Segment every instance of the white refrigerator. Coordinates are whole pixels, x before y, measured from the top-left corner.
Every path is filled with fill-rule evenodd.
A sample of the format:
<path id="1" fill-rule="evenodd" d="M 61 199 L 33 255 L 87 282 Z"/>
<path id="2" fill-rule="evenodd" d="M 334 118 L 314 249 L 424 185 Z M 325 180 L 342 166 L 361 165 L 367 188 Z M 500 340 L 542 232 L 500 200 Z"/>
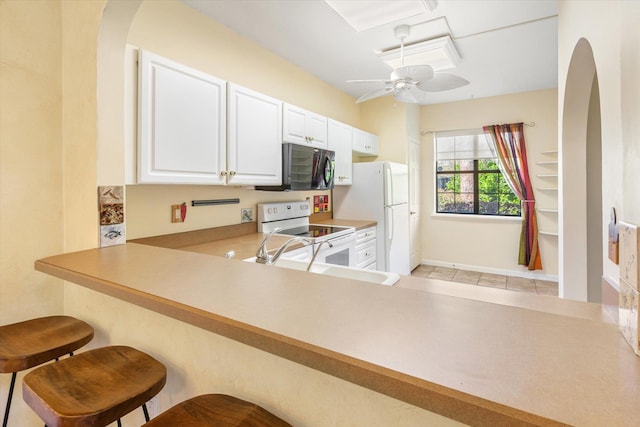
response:
<path id="1" fill-rule="evenodd" d="M 409 198 L 409 178 L 407 165 L 384 161 L 384 162 L 353 163 L 352 186 L 336 186 L 333 191 L 334 202 L 333 207 L 334 211 L 333 216 L 338 219 L 377 220 L 377 225 L 376 235 L 377 239 L 376 256 L 377 269 L 381 271 L 393 272 L 403 275 L 410 275 L 410 241 L 408 196 Z"/>

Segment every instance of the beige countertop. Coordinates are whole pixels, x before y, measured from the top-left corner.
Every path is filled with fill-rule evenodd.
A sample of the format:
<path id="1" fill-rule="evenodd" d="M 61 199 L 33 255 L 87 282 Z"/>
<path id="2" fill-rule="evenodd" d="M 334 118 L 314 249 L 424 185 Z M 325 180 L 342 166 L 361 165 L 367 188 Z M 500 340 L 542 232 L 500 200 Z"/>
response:
<path id="1" fill-rule="evenodd" d="M 599 320 L 599 306 L 554 299 L 547 310 L 544 303 L 552 297 L 516 295 L 507 291 L 500 297 L 489 292 L 462 298 L 435 281 L 429 289 L 407 289 L 423 286 L 411 278 L 402 278 L 398 286 L 383 286 L 343 279 L 328 280 L 320 275 L 225 259 L 191 252 L 129 243 L 124 245 L 55 256 L 36 261 L 36 269 L 205 329 L 456 420 L 472 425 L 535 425 L 622 426 L 637 425 L 640 396 L 640 359 L 633 353 L 615 325 Z"/>

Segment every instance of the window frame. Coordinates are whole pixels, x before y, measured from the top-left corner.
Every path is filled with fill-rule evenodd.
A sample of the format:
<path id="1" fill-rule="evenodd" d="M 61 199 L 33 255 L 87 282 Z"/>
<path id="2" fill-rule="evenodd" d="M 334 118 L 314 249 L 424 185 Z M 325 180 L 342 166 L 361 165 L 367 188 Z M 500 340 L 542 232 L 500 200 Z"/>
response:
<path id="1" fill-rule="evenodd" d="M 434 172 L 434 216 L 460 217 L 475 218 L 484 218 L 509 220 L 522 218 L 522 201 L 520 201 L 519 215 L 492 214 L 488 213 L 480 213 L 480 184 L 479 180 L 480 174 L 493 173 L 503 174 L 499 167 L 495 169 L 479 169 L 479 158 L 467 159 L 473 161 L 473 170 L 448 170 L 438 171 L 438 136 L 448 137 L 451 136 L 463 136 L 480 135 L 484 132 L 480 129 L 470 129 L 467 131 L 443 132 L 434 134 L 434 160 L 433 164 Z M 469 175 L 473 175 L 473 212 L 439 212 L 439 179 L 439 175 Z M 498 166 L 498 160 L 496 156 L 490 159 L 482 158 L 486 160 L 491 160 Z M 462 159 L 447 159 L 456 162 Z M 504 175 L 501 179 L 505 180 Z M 516 194 L 512 193 L 517 198 Z"/>

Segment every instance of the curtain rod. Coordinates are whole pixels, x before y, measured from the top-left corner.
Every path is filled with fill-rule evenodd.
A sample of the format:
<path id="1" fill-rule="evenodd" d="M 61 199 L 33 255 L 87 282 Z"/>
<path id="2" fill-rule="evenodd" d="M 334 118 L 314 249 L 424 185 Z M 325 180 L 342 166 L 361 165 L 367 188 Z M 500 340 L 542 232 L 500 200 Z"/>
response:
<path id="1" fill-rule="evenodd" d="M 421 131 L 419 135 L 423 136 L 429 133 L 448 132 L 455 132 L 476 131 L 480 128 L 473 128 L 471 129 L 457 129 L 439 130 L 433 131 L 434 130 Z M 533 121 L 528 123 L 524 123 L 524 126 L 533 127 L 537 124 Z"/>

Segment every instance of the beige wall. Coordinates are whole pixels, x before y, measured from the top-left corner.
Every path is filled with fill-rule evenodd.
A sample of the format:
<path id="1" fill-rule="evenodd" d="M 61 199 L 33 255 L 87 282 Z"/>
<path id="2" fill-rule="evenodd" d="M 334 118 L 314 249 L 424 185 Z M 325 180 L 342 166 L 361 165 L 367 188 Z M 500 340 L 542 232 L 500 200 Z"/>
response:
<path id="1" fill-rule="evenodd" d="M 62 309 L 62 290 L 50 286 L 52 280 L 33 271 L 33 261 L 39 257 L 61 252 L 63 248 L 63 223 L 62 114 L 61 96 L 62 48 L 60 36 L 61 26 L 61 5 L 57 2 L 38 1 L 30 2 L 6 1 L 0 3 L 0 65 L 1 69 L 0 96 L 0 194 L 2 206 L 0 218 L 0 250 L 2 263 L 0 267 L 0 323 L 9 323 Z"/>
<path id="2" fill-rule="evenodd" d="M 391 96 L 387 96 L 371 100 L 360 104 L 361 112 L 361 128 L 369 132 L 379 136 L 379 152 L 377 157 L 369 157 L 365 156 L 355 159 L 355 161 L 377 161 L 384 160 L 402 163 L 407 163 L 407 105 L 397 101 Z"/>
<path id="3" fill-rule="evenodd" d="M 433 131 L 480 128 L 484 125 L 520 122 L 535 122 L 535 127 L 525 127 L 525 136 L 531 176 L 537 206 L 541 208 L 553 208 L 557 206 L 556 193 L 536 191 L 539 186 L 549 187 L 556 182 L 536 177 L 537 173 L 551 172 L 536 166 L 536 162 L 553 160 L 554 158 L 540 153 L 557 149 L 557 91 L 553 89 L 444 104 L 424 106 L 421 110 L 421 127 L 426 133 L 422 138 L 422 185 L 422 254 L 425 262 L 467 268 L 475 268 L 481 271 L 506 272 L 523 275 L 528 274 L 527 268 L 517 265 L 521 220 L 488 218 L 434 215 L 434 162 Z M 540 236 L 539 241 L 543 265 L 542 275 L 557 276 L 557 238 L 550 236 Z M 556 217 L 552 214 L 538 214 L 540 230 L 557 231 Z"/>
<path id="4" fill-rule="evenodd" d="M 97 239 L 95 158 L 96 142 L 95 75 L 96 39 L 103 1 L 27 1 L 8 0 L 0 2 L 0 199 L 0 325 L 40 316 L 63 313 L 64 289 L 60 281 L 32 270 L 36 259 L 68 250 L 95 247 Z M 39 420 L 21 399 L 19 385 L 15 392 L 9 425 L 42 425 Z M 0 399 L 4 402 L 7 396 L 9 375 L 1 375 L 0 380 Z"/>

